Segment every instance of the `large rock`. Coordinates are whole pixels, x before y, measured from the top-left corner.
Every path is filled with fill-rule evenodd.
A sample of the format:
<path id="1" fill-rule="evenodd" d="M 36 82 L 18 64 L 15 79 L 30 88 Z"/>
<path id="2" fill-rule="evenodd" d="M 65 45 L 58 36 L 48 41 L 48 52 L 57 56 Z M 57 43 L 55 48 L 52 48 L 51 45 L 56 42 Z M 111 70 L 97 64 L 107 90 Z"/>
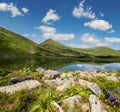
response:
<path id="1" fill-rule="evenodd" d="M 87 86 L 92 92 L 98 96 L 102 95 L 103 93 L 99 86 L 95 83 L 90 82 L 80 79 L 78 81 L 80 85 L 85 86 Z"/>
<path id="2" fill-rule="evenodd" d="M 59 72 L 57 71 L 52 70 L 48 70 L 44 72 L 44 76 L 42 78 L 43 80 L 48 79 L 55 79 L 59 76 Z"/>
<path id="3" fill-rule="evenodd" d="M 107 112 L 103 107 L 100 102 L 98 98 L 94 95 L 90 95 L 89 100 L 91 111 L 92 112 Z"/>
<path id="4" fill-rule="evenodd" d="M 8 94 L 12 94 L 16 92 L 17 91 L 19 91 L 25 89 L 31 89 L 41 85 L 41 83 L 39 81 L 35 80 L 25 80 L 27 81 L 16 83 L 18 84 L 10 85 L 11 86 L 0 87 L 0 92 L 4 92 Z"/>
<path id="5" fill-rule="evenodd" d="M 52 101 L 51 104 L 54 105 L 55 109 L 56 107 L 56 112 L 64 112 L 62 108 L 54 101 Z"/>
<path id="6" fill-rule="evenodd" d="M 80 107 L 80 103 L 81 97 L 82 96 L 76 95 L 72 97 L 70 97 L 68 98 L 63 100 L 62 103 L 63 108 L 64 106 L 68 106 L 65 108 L 67 108 L 67 112 L 72 112 L 73 110 L 76 106 L 79 107 Z"/>
<path id="7" fill-rule="evenodd" d="M 34 78 L 30 76 L 25 76 L 27 77 L 14 77 L 10 79 L 10 82 L 14 84 L 20 82 L 22 82 L 26 80 L 30 80 Z"/>
<path id="8" fill-rule="evenodd" d="M 76 84 L 75 79 L 75 78 L 64 79 L 56 78 L 57 79 L 49 80 L 44 80 L 44 82 L 50 86 L 55 87 L 58 91 L 62 92 L 63 91 L 69 87 L 69 85 L 74 86 Z"/>

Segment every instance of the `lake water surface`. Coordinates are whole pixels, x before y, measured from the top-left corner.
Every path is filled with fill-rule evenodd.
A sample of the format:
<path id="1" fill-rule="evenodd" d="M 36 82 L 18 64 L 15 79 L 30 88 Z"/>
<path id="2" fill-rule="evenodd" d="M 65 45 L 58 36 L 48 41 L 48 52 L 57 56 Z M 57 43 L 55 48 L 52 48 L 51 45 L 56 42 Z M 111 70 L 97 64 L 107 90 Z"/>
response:
<path id="1" fill-rule="evenodd" d="M 88 62 L 84 62 L 86 61 L 82 62 L 77 60 L 71 59 L 63 59 L 59 58 L 55 59 L 43 58 L 26 58 L 22 57 L 24 58 L 12 58 L 0 59 L 0 68 L 4 68 L 10 70 L 19 70 L 24 68 L 25 67 L 30 67 L 34 68 L 41 67 L 47 70 L 47 69 L 51 69 L 61 71 L 66 70 L 77 71 L 75 70 L 87 71 L 102 70 L 102 71 L 115 70 L 120 70 L 120 63 L 100 63 Z"/>
<path id="2" fill-rule="evenodd" d="M 120 63 L 109 63 L 110 64 L 95 65 L 97 64 L 92 65 L 94 64 L 76 64 L 68 65 L 64 67 L 58 69 L 58 71 L 68 70 L 73 71 L 79 70 L 82 71 L 92 71 L 96 70 L 105 71 L 112 70 L 116 71 L 120 70 Z"/>

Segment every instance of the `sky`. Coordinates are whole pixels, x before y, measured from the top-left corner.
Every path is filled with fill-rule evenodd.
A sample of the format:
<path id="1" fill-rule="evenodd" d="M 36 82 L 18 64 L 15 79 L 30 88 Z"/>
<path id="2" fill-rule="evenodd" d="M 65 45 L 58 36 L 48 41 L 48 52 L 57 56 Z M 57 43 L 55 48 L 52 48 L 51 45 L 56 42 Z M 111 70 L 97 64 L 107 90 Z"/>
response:
<path id="1" fill-rule="evenodd" d="M 60 42 L 68 46 L 82 48 L 87 48 L 104 46 L 119 50 L 120 50 L 120 4 L 120 0 L 66 0 L 0 0 L 0 26 L 5 28 L 22 35 L 32 40 L 37 43 L 40 43 L 47 39 L 52 39 L 56 41 Z"/>

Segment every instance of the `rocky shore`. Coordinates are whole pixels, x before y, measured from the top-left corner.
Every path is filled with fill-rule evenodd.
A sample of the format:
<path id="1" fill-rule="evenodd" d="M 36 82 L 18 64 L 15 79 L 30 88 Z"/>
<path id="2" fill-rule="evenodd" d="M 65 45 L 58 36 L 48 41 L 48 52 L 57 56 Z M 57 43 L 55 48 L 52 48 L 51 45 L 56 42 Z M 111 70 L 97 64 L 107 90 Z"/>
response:
<path id="1" fill-rule="evenodd" d="M 114 101 L 109 99 L 110 95 L 110 92 L 114 92 L 112 90 L 108 89 L 105 90 L 103 86 L 104 85 L 105 87 L 107 81 L 109 85 L 109 80 L 111 83 L 111 80 L 113 84 L 116 83 L 120 82 L 120 76 L 115 72 L 106 72 L 94 71 L 90 72 L 86 71 L 74 71 L 76 72 L 70 71 L 66 71 L 60 72 L 52 70 L 43 70 L 45 69 L 38 67 L 35 72 L 37 74 L 41 74 L 40 76 L 38 75 L 36 79 L 34 76 L 15 77 L 11 77 L 10 79 L 11 85 L 3 86 L 0 87 L 0 92 L 7 93 L 8 95 L 15 94 L 15 92 L 20 91 L 25 89 L 29 89 L 30 90 L 37 87 L 41 88 L 41 87 L 45 85 L 48 87 L 53 88 L 53 90 L 57 92 L 59 95 L 66 92 L 60 100 L 60 103 L 59 101 L 51 100 L 50 105 L 54 106 L 54 110 L 56 110 L 52 112 L 112 112 L 108 103 L 105 102 L 105 100 L 109 100 L 109 102 L 111 102 L 116 106 L 120 106 L 120 86 L 117 88 L 113 88 L 115 89 L 113 90 L 118 89 L 118 94 L 116 91 L 116 93 L 118 97 L 113 96 Z M 71 90 L 73 90 L 72 91 L 68 97 L 68 95 L 65 97 L 66 93 L 67 95 Z M 86 99 L 85 101 L 82 99 Z M 115 112 L 119 112 L 119 109 L 118 111 Z M 106 92 L 107 90 L 107 94 Z"/>

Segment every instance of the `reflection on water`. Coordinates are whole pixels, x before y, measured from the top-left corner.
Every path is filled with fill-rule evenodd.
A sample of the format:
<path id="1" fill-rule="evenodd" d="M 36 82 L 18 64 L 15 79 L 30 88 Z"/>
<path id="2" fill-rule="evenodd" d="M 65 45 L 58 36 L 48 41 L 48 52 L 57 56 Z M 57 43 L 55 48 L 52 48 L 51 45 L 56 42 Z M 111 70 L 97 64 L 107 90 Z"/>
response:
<path id="1" fill-rule="evenodd" d="M 78 70 L 83 71 L 92 71 L 97 70 L 104 71 L 113 70 L 117 71 L 120 70 L 120 63 L 111 63 L 109 64 L 99 65 L 85 64 L 74 64 L 63 67 L 58 69 L 58 71 L 69 70 L 74 71 Z"/>
<path id="2" fill-rule="evenodd" d="M 73 71 L 77 70 L 86 71 L 84 70 L 88 71 L 89 69 L 89 71 L 96 70 L 120 70 L 120 63 L 114 63 L 106 64 L 94 63 L 82 62 L 77 60 L 77 61 L 74 59 L 68 59 L 58 58 L 54 59 L 46 58 L 37 58 L 39 57 L 29 58 L 31 57 L 27 58 L 26 57 L 18 58 L 13 57 L 11 58 L 7 58 L 3 59 L 3 58 L 1 59 L 0 57 L 0 68 L 5 68 L 9 70 L 19 70 L 25 67 L 32 67 L 34 68 L 41 67 L 45 69 L 51 69 L 60 71 L 65 70 L 73 70 Z"/>

